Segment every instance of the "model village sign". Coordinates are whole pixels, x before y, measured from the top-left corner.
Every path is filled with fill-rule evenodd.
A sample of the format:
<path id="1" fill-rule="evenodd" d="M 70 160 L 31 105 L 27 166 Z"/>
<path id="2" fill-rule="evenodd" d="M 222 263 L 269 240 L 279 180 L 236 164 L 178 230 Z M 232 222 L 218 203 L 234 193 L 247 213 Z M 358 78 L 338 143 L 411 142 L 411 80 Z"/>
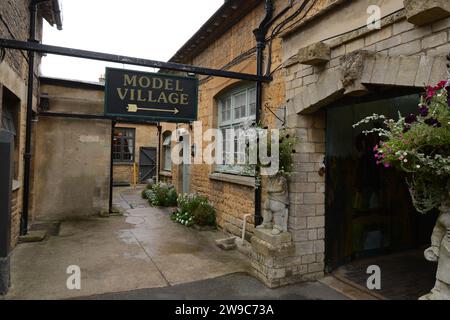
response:
<path id="1" fill-rule="evenodd" d="M 105 76 L 105 115 L 109 116 L 157 121 L 175 122 L 180 123 L 185 122 L 189 122 L 197 120 L 198 88 L 198 79 L 194 77 L 184 77 L 155 73 L 150 73 L 119 69 L 107 68 Z"/>

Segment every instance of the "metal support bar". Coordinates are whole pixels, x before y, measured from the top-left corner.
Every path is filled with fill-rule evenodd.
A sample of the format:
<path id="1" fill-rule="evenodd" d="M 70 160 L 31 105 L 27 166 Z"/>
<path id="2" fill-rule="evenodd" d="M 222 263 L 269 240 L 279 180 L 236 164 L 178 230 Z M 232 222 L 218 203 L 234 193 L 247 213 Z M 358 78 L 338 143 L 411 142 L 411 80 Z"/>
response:
<path id="1" fill-rule="evenodd" d="M 0 38 L 0 48 L 5 48 L 23 50 L 34 52 L 52 54 L 79 58 L 103 61 L 124 64 L 148 67 L 196 74 L 252 81 L 269 82 L 272 78 L 268 76 L 257 75 L 221 70 L 200 67 L 170 62 L 163 62 L 133 57 L 124 56 L 77 49 L 55 46 L 42 44 L 28 41 L 29 42 L 8 39 Z"/>
<path id="2" fill-rule="evenodd" d="M 76 119 L 99 120 L 113 120 L 117 122 L 133 124 L 155 125 L 159 124 L 157 122 L 149 121 L 145 121 L 133 120 L 117 117 L 108 116 L 102 115 L 80 114 L 67 113 L 51 112 L 41 112 L 40 111 L 39 116 L 69 118 Z"/>
<path id="3" fill-rule="evenodd" d="M 110 156 L 110 173 L 109 190 L 110 194 L 109 195 L 109 213 L 111 214 L 113 210 L 113 184 L 114 162 L 113 151 L 114 137 L 114 133 L 116 122 L 112 120 L 111 125 L 111 137 Z"/>

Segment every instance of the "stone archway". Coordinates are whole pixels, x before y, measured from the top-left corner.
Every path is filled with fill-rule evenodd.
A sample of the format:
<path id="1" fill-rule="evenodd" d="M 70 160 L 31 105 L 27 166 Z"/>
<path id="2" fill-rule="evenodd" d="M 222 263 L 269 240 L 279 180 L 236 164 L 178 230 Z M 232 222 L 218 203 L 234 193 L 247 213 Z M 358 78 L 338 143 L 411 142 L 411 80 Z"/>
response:
<path id="1" fill-rule="evenodd" d="M 367 85 L 381 85 L 405 87 L 423 87 L 447 78 L 447 62 L 446 57 L 421 55 L 390 57 L 386 55 L 363 50 L 359 50 L 342 56 L 339 67 L 328 69 L 319 74 L 317 82 L 302 88 L 298 94 L 288 101 L 288 106 L 298 114 L 310 114 L 331 103 L 345 96 L 352 95 L 363 95 L 371 92 Z"/>

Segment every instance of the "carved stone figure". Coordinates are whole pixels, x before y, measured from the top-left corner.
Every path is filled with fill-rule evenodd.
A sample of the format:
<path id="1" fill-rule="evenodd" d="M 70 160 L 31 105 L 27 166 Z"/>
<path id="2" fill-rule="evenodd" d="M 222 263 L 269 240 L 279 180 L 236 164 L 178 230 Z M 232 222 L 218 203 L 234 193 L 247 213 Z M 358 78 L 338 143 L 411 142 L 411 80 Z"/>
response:
<path id="1" fill-rule="evenodd" d="M 268 198 L 264 204 L 263 219 L 263 223 L 256 228 L 263 229 L 272 229 L 272 235 L 278 235 L 287 231 L 288 209 L 289 201 L 288 184 L 287 179 L 280 173 L 269 178 L 268 185 Z"/>
<path id="2" fill-rule="evenodd" d="M 449 200 L 442 204 L 440 208 L 441 214 L 438 219 L 432 234 L 431 241 L 431 247 L 426 250 L 424 254 L 426 259 L 433 262 L 438 262 L 438 269 L 436 275 L 436 282 L 435 286 L 430 293 L 420 298 L 422 300 L 450 300 L 450 200 Z"/>

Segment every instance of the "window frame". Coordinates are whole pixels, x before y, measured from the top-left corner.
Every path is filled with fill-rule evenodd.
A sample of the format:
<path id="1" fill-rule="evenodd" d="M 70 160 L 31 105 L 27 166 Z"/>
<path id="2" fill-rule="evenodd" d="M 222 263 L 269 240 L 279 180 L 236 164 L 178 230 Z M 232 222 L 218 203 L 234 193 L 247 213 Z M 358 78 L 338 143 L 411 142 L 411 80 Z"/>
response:
<path id="1" fill-rule="evenodd" d="M 163 148 L 162 167 L 163 171 L 170 172 L 172 171 L 172 162 L 171 157 L 172 143 L 171 138 L 172 140 L 172 134 L 170 131 L 169 133 L 163 134 L 163 142 L 162 144 Z"/>
<path id="2" fill-rule="evenodd" d="M 136 145 L 136 129 L 127 127 L 114 127 L 114 142 L 117 139 L 116 132 L 125 131 L 123 132 L 131 133 L 131 136 L 122 134 L 119 138 L 120 140 L 120 151 L 116 152 L 114 149 L 115 145 L 113 147 L 113 163 L 118 164 L 130 164 L 134 163 L 136 159 L 135 155 Z M 132 152 L 125 152 L 125 147 L 130 147 L 125 145 L 124 141 L 128 140 L 128 142 L 131 138 L 132 144 Z M 131 159 L 126 159 L 124 154 L 131 154 Z M 119 158 L 116 158 L 116 155 L 119 155 Z"/>
<path id="3" fill-rule="evenodd" d="M 221 131 L 234 128 L 238 129 L 249 122 L 254 123 L 256 119 L 256 85 L 243 85 L 232 89 L 220 95 L 216 98 L 217 104 L 217 111 L 218 129 Z M 214 168 L 214 172 L 239 175 L 254 176 L 254 172 L 250 170 L 252 172 L 246 172 L 248 166 L 236 164 L 232 165 L 227 164 L 216 164 Z M 239 108 L 236 104 L 236 97 L 244 93 L 245 93 L 245 116 L 241 117 L 236 117 L 236 109 Z M 228 98 L 230 102 L 230 111 L 229 119 L 223 121 L 223 108 L 227 106 Z M 227 137 L 223 136 L 223 161 L 226 162 L 227 148 L 226 143 L 228 142 Z M 234 158 L 236 160 L 242 152 L 238 151 L 235 145 Z M 251 114 L 251 104 L 255 104 L 254 114 Z M 254 98 L 252 102 L 252 94 Z"/>

